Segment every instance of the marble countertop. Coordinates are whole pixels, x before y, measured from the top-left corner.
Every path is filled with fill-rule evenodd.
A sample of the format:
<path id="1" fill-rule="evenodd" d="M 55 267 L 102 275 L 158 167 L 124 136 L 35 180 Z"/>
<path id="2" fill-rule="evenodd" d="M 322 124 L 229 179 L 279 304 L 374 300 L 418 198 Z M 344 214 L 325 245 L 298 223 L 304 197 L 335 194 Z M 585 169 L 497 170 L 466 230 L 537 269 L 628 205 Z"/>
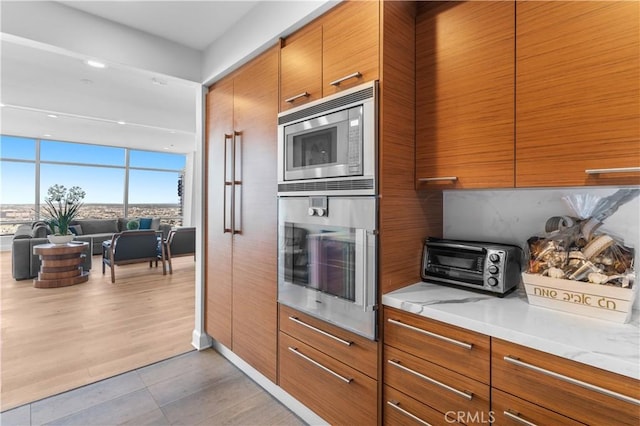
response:
<path id="1" fill-rule="evenodd" d="M 640 379 L 640 311 L 634 311 L 630 323 L 622 324 L 561 312 L 528 304 L 524 289 L 518 289 L 502 299 L 490 294 L 420 282 L 383 295 L 382 304 L 498 338 L 633 378 Z"/>

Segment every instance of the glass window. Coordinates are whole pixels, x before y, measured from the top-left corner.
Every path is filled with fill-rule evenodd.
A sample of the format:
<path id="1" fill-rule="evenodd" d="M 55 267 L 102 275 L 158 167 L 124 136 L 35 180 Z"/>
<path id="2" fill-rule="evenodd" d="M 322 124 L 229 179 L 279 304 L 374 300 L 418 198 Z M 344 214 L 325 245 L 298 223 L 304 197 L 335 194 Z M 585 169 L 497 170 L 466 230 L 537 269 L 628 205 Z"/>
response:
<path id="1" fill-rule="evenodd" d="M 163 221 L 176 224 L 181 215 L 180 202 L 177 191 L 177 183 L 181 173 L 173 172 L 150 171 L 144 170 L 130 170 L 129 179 L 128 217 L 160 217 L 164 219 Z"/>
<path id="2" fill-rule="evenodd" d="M 112 218 L 124 216 L 124 186 L 125 168 L 112 168 L 84 166 L 41 164 L 41 201 L 42 203 L 49 187 L 55 184 L 61 184 L 68 188 L 75 186 L 81 187 L 85 192 L 84 205 L 79 214 L 80 218 Z"/>
<path id="3" fill-rule="evenodd" d="M 18 225 L 22 223 L 27 223 L 35 220 L 35 163 L 31 163 L 7 161 L 1 161 L 0 164 L 0 234 L 13 234 Z"/>
<path id="4" fill-rule="evenodd" d="M 35 160 L 36 147 L 36 141 L 32 139 L 10 136 L 0 135 L 0 157 L 4 159 L 14 159 Z"/>
<path id="5" fill-rule="evenodd" d="M 102 165 L 125 166 L 125 148 L 114 147 L 84 144 L 41 140 L 40 155 L 41 161 L 51 161 L 73 163 L 78 163 Z"/>
<path id="6" fill-rule="evenodd" d="M 185 154 L 177 154 L 157 152 L 131 150 L 129 162 L 130 167 L 148 168 L 174 170 L 182 170 L 185 168 L 186 158 Z"/>

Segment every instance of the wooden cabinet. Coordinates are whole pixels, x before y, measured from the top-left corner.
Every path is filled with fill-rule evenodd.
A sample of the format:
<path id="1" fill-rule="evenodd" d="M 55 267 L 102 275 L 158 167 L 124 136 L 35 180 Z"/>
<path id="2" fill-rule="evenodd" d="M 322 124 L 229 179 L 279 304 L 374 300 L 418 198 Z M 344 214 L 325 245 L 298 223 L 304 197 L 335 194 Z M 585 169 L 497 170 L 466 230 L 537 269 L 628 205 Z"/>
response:
<path id="1" fill-rule="evenodd" d="M 380 17 L 378 1 L 346 1 L 304 28 L 283 40 L 281 46 L 281 83 L 281 96 L 280 109 L 283 111 L 363 83 L 379 79 L 379 39 Z"/>
<path id="2" fill-rule="evenodd" d="M 479 2 L 428 2 L 421 6 L 416 22 L 416 183 L 418 188 L 493 188 L 514 187 L 514 71 L 515 3 L 497 1 Z"/>
<path id="3" fill-rule="evenodd" d="M 377 424 L 377 343 L 364 338 L 280 304 L 279 371 L 279 383 L 282 388 L 331 424 Z"/>
<path id="4" fill-rule="evenodd" d="M 271 380 L 276 382 L 277 328 L 277 290 L 276 267 L 277 260 L 276 150 L 276 119 L 278 104 L 278 48 L 272 48 L 230 76 L 212 86 L 207 97 L 207 203 L 206 328 L 207 332 Z"/>
<path id="5" fill-rule="evenodd" d="M 584 424 L 571 419 L 522 399 L 496 389 L 492 387 L 491 396 L 492 411 L 495 419 L 495 423 L 500 425 L 519 426 L 528 424 L 545 425 L 567 425 L 576 426 Z"/>
<path id="6" fill-rule="evenodd" d="M 608 372 L 573 361 L 493 338 L 492 343 L 492 387 L 579 422 L 591 424 L 639 425 L 640 421 L 640 387 L 638 381 L 627 377 Z M 502 411 L 520 412 L 526 420 L 532 421 L 537 415 L 529 411 L 521 411 L 506 400 L 499 400 Z"/>
<path id="7" fill-rule="evenodd" d="M 466 424 L 478 424 L 487 423 L 490 417 L 490 337 L 394 309 L 384 307 L 384 349 L 383 364 L 385 389 L 390 388 L 401 393 L 394 398 L 390 398 L 390 407 L 384 407 L 385 412 L 412 418 L 398 408 L 405 407 L 407 412 L 428 423 L 433 421 L 433 409 L 440 414 L 438 424 L 444 424 L 450 420 L 459 421 Z M 462 418 L 453 413 L 470 413 Z M 419 412 L 426 414 L 430 419 L 420 417 Z M 404 399 L 404 403 L 397 400 Z"/>
<path id="8" fill-rule="evenodd" d="M 623 1 L 579 2 L 562 1 L 558 2 L 517 2 L 516 115 L 516 187 L 534 186 L 619 185 L 640 184 L 640 12 L 640 3 Z M 634 173 L 619 173 L 625 168 L 636 168 Z M 588 171 L 606 169 L 600 173 Z"/>

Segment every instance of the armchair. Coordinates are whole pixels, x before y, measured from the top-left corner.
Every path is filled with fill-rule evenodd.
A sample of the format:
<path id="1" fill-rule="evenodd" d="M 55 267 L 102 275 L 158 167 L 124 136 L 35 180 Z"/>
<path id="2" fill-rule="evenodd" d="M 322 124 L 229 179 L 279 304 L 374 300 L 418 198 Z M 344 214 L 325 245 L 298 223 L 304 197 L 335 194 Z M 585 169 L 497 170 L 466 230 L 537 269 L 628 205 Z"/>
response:
<path id="1" fill-rule="evenodd" d="M 172 265 L 171 261 L 173 257 L 176 257 L 193 255 L 195 261 L 195 247 L 196 227 L 185 227 L 171 230 L 167 238 L 164 243 L 165 258 L 167 259 L 169 266 L 169 273 L 172 274 Z"/>
<path id="2" fill-rule="evenodd" d="M 115 266 L 149 261 L 149 266 L 152 267 L 154 261 L 157 268 L 158 258 L 161 257 L 163 268 L 163 275 L 167 275 L 164 260 L 164 244 L 158 244 L 158 234 L 153 230 L 135 230 L 133 231 L 124 231 L 113 235 L 111 240 L 103 242 L 102 247 L 103 251 L 102 262 L 102 272 L 105 273 L 105 266 L 109 264 L 111 271 L 111 282 L 115 284 Z"/>

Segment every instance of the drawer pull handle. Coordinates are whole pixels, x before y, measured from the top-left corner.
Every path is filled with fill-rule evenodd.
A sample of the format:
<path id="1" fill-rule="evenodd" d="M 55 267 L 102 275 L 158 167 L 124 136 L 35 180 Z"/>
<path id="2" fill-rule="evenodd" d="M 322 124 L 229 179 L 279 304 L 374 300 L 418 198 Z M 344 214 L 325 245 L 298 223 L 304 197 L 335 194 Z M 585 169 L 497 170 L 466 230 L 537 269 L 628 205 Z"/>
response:
<path id="1" fill-rule="evenodd" d="M 304 97 L 308 97 L 311 95 L 306 91 L 304 92 L 299 94 L 291 97 L 285 100 L 286 103 L 292 103 L 296 100 Z"/>
<path id="2" fill-rule="evenodd" d="M 347 346 L 352 346 L 353 342 L 345 340 L 341 338 L 329 333 L 322 330 L 304 322 L 295 317 L 289 316 L 289 319 L 300 325 L 304 326 L 325 336 L 335 340 Z"/>
<path id="3" fill-rule="evenodd" d="M 423 420 L 406 410 L 400 407 L 398 402 L 392 401 L 387 401 L 387 404 L 392 407 L 396 410 L 408 417 L 425 426 L 432 426 L 431 424 Z"/>
<path id="4" fill-rule="evenodd" d="M 506 410 L 502 412 L 505 416 L 519 423 L 529 426 L 537 426 L 537 424 L 531 422 L 524 419 L 517 414 L 512 412 L 508 410 Z"/>
<path id="5" fill-rule="evenodd" d="M 358 78 L 362 77 L 362 74 L 358 71 L 328 83 L 333 86 L 338 86 L 344 81 L 348 80 L 352 78 Z"/>
<path id="6" fill-rule="evenodd" d="M 455 394 L 468 400 L 473 400 L 473 394 L 469 392 L 461 391 L 420 373 L 415 371 L 400 364 L 400 362 L 389 359 L 388 363 L 402 370 L 418 377 L 428 382 L 436 385 L 452 392 Z"/>
<path id="7" fill-rule="evenodd" d="M 627 173 L 640 172 L 640 167 L 627 167 L 625 168 L 616 168 L 594 169 L 587 169 L 586 168 L 585 173 L 590 175 L 597 174 L 623 173 Z"/>
<path id="8" fill-rule="evenodd" d="M 581 387 L 593 391 L 636 405 L 640 406 L 640 400 L 634 398 L 626 395 L 622 394 L 573 378 L 521 361 L 517 358 L 508 355 L 503 357 L 505 361 L 515 365 L 530 369 L 535 371 L 555 378 Z"/>
<path id="9" fill-rule="evenodd" d="M 456 181 L 459 179 L 455 176 L 444 176 L 446 177 L 441 177 L 423 178 L 419 178 L 418 181 L 421 182 L 425 182 L 444 181 Z"/>
<path id="10" fill-rule="evenodd" d="M 304 359 L 323 370 L 348 384 L 354 380 L 351 378 L 347 378 L 337 373 L 314 360 L 298 351 L 297 348 L 288 347 L 289 350 L 298 356 Z"/>
<path id="11" fill-rule="evenodd" d="M 424 334 L 428 336 L 436 338 L 453 344 L 464 348 L 470 351 L 473 347 L 473 344 L 466 343 L 424 330 L 404 323 L 400 321 L 389 318 L 387 321 L 393 324 Z"/>

